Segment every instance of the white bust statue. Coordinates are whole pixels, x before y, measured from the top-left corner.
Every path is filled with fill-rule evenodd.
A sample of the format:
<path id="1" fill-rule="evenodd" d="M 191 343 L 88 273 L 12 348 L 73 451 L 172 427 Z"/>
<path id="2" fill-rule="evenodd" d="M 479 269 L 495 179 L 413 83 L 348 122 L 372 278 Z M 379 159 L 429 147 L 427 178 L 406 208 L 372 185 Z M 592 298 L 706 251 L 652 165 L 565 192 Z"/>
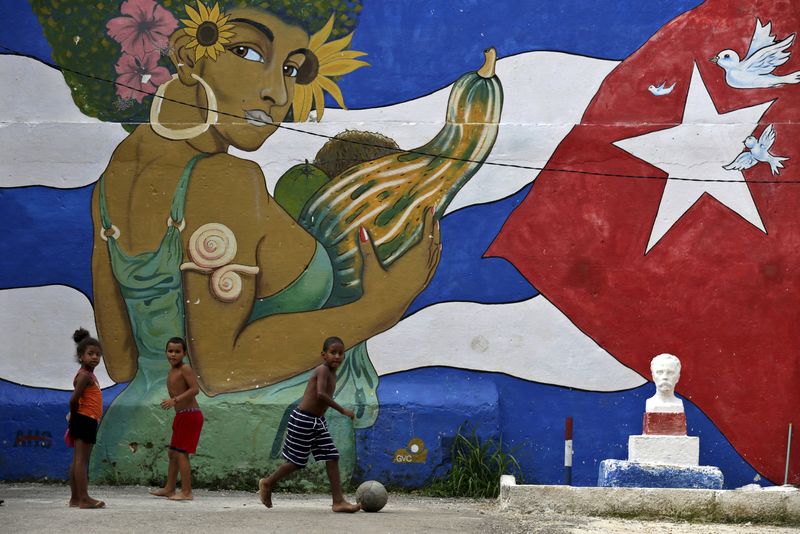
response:
<path id="1" fill-rule="evenodd" d="M 679 359 L 675 356 L 670 354 L 660 354 L 653 358 L 650 364 L 652 379 L 656 387 L 656 392 L 654 396 L 646 400 L 646 412 L 679 413 L 684 413 L 683 401 L 674 395 L 674 389 L 680 377 L 681 364 Z"/>

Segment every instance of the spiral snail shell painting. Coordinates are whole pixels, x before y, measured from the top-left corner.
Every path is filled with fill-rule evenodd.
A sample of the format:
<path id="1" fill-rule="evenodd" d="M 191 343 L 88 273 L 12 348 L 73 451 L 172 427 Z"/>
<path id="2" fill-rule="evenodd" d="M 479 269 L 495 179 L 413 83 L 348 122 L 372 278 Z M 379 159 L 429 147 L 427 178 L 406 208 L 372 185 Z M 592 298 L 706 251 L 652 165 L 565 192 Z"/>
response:
<path id="1" fill-rule="evenodd" d="M 194 232 L 190 238 L 188 251 L 191 258 L 198 268 L 212 270 L 230 263 L 236 255 L 237 249 L 237 242 L 232 230 L 223 224 L 214 222 L 202 225 Z"/>
<path id="2" fill-rule="evenodd" d="M 192 261 L 184 263 L 179 267 L 183 271 L 193 271 L 211 275 L 209 282 L 209 288 L 213 296 L 222 302 L 231 302 L 237 300 L 241 294 L 242 288 L 242 281 L 241 274 L 250 275 L 256 275 L 259 271 L 258 266 L 248 266 L 231 263 L 237 253 L 237 243 L 235 235 L 228 227 L 220 223 L 207 223 L 198 228 L 190 237 L 188 249 L 189 256 Z"/>

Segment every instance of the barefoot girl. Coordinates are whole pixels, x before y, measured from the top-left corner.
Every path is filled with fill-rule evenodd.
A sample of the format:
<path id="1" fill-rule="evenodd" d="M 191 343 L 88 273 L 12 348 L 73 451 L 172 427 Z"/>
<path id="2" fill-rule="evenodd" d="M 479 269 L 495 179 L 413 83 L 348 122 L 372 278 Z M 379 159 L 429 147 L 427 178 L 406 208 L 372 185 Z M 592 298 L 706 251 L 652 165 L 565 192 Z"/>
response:
<path id="1" fill-rule="evenodd" d="M 104 502 L 90 497 L 88 493 L 88 465 L 91 452 L 96 440 L 98 424 L 103 412 L 102 392 L 93 371 L 100 362 L 102 351 L 99 341 L 91 337 L 86 329 L 80 328 L 73 333 L 73 339 L 77 345 L 77 357 L 81 366 L 76 375 L 73 382 L 75 388 L 69 402 L 69 436 L 74 443 L 74 451 L 73 460 L 69 470 L 71 491 L 70 506 L 84 508 L 101 508 L 105 506 Z"/>

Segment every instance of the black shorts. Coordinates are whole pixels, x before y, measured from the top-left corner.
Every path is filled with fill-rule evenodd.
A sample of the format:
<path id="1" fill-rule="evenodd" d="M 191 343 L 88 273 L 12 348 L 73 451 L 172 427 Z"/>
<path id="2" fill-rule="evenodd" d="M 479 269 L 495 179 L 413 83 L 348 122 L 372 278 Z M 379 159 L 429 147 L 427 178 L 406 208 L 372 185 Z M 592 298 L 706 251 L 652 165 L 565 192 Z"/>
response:
<path id="1" fill-rule="evenodd" d="M 68 427 L 70 436 L 75 440 L 79 439 L 87 443 L 96 444 L 96 439 L 98 427 L 98 422 L 94 419 L 85 415 L 76 413 L 71 416 Z"/>

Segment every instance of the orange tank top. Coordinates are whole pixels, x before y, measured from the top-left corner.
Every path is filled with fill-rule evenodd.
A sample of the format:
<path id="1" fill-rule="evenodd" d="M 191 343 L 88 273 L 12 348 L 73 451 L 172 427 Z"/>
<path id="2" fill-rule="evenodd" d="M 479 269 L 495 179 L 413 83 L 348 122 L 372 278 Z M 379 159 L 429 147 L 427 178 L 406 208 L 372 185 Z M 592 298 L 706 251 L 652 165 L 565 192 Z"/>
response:
<path id="1" fill-rule="evenodd" d="M 81 368 L 76 375 L 72 385 L 75 385 L 80 374 L 87 374 L 92 381 L 92 384 L 86 387 L 78 401 L 79 405 L 77 412 L 78 413 L 99 421 L 101 419 L 103 411 L 102 392 L 99 386 L 99 382 L 93 373 L 87 371 Z"/>

